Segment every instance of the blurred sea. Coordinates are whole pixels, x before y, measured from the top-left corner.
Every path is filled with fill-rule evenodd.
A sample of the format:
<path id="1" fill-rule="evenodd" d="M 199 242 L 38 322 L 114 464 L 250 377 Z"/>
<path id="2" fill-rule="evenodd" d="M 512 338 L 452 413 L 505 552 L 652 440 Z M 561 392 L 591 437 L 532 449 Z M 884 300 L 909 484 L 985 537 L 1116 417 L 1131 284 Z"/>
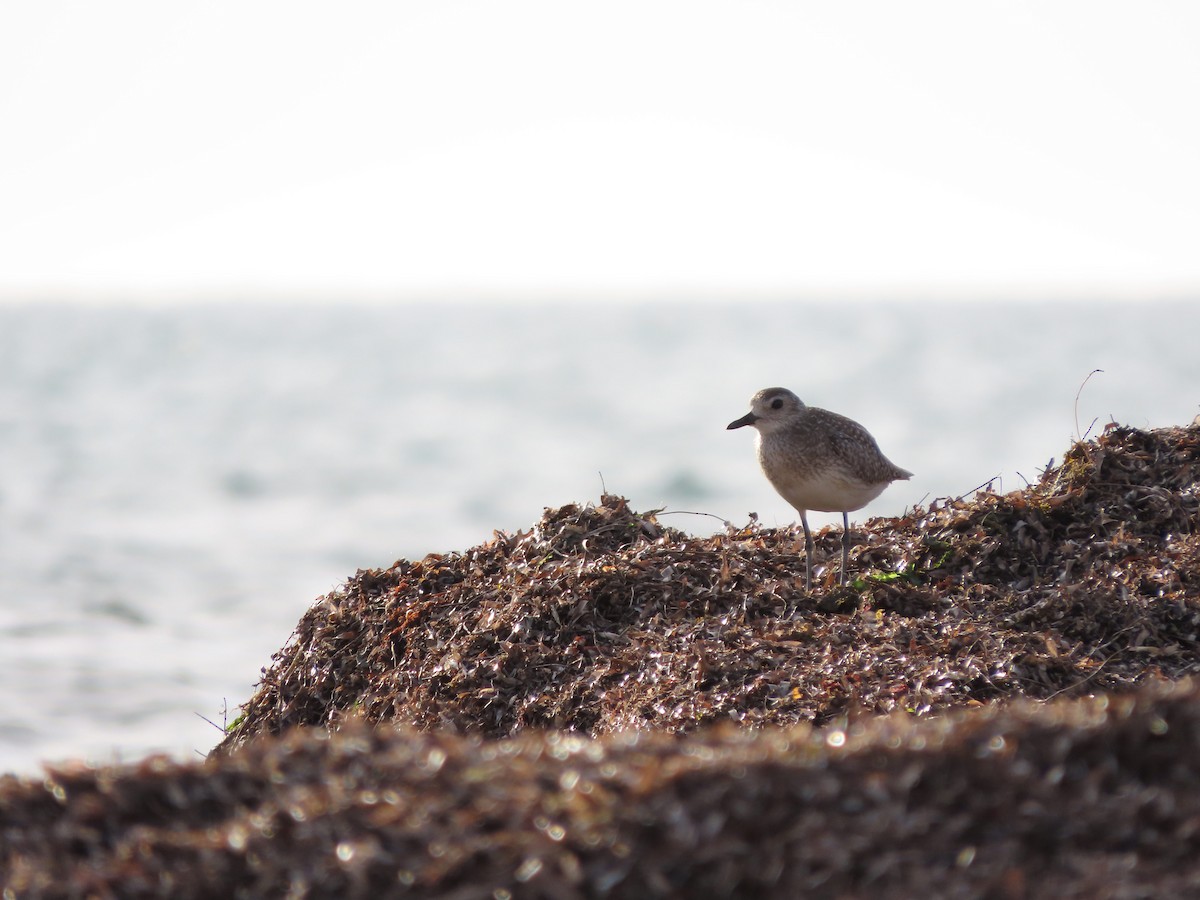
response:
<path id="1" fill-rule="evenodd" d="M 1076 392 L 1095 368 L 1078 401 L 1078 429 L 1098 432 L 1110 418 L 1142 428 L 1189 423 L 1200 409 L 1200 303 L 776 303 L 731 304 L 287 305 L 80 306 L 36 304 L 0 306 L 0 771 L 34 772 L 43 758 L 133 759 L 154 750 L 197 759 L 221 738 L 201 715 L 220 723 L 226 701 L 230 720 L 307 605 L 358 569 L 470 546 L 537 522 L 545 506 L 598 499 L 603 484 L 641 510 L 667 506 L 667 523 L 699 535 L 721 529 L 720 520 L 681 512 L 698 510 L 743 525 L 753 509 L 766 525 L 791 524 L 796 516 L 758 474 L 750 431 L 725 431 L 757 388 L 778 384 L 867 425 L 892 460 L 917 473 L 852 518 L 897 514 L 912 504 L 965 493 L 995 477 L 1005 491 L 1022 485 L 1067 448 L 1076 428 Z"/>

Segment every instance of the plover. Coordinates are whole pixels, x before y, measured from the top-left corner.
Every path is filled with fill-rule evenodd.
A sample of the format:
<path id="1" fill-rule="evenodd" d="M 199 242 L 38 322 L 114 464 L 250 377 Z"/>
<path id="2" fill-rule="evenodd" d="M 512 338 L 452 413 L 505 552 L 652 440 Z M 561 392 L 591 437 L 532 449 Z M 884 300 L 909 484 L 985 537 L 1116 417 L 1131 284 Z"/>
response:
<path id="1" fill-rule="evenodd" d="M 892 481 L 909 479 L 912 473 L 889 462 L 864 426 L 840 414 L 805 405 L 792 391 L 774 386 L 760 391 L 750 399 L 751 412 L 726 426 L 735 429 L 750 425 L 757 429 L 757 451 L 761 469 L 777 492 L 799 512 L 805 536 L 806 560 L 806 591 L 811 591 L 813 542 L 806 516 L 807 511 L 841 512 L 843 516 L 842 561 L 839 583 L 845 585 L 849 548 L 848 512 L 858 510 L 878 496 Z"/>

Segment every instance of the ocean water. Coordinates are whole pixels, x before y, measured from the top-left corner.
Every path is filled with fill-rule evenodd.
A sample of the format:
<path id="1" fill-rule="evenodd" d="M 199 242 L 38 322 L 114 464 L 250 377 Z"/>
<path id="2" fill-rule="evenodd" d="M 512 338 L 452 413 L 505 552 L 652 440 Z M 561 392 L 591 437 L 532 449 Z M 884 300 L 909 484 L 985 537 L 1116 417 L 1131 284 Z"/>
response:
<path id="1" fill-rule="evenodd" d="M 916 473 L 852 518 L 897 514 L 913 504 L 964 493 L 993 479 L 1006 490 L 1021 486 L 1068 447 L 1073 434 L 1115 420 L 1143 428 L 1188 423 L 1200 410 L 1200 304 L 821 302 L 356 305 L 331 301 L 325 305 L 223 304 L 155 307 L 31 304 L 0 308 L 0 771 L 36 772 L 39 761 L 74 757 L 110 762 L 159 751 L 196 759 L 217 743 L 226 705 L 231 718 L 307 606 L 358 569 L 470 546 L 536 522 L 546 506 L 597 499 L 604 487 L 642 509 L 666 507 L 665 522 L 698 535 L 757 513 L 765 525 L 791 524 L 796 516 L 756 472 L 751 431 L 725 431 L 757 388 L 778 384 L 865 423 L 891 459 Z"/>

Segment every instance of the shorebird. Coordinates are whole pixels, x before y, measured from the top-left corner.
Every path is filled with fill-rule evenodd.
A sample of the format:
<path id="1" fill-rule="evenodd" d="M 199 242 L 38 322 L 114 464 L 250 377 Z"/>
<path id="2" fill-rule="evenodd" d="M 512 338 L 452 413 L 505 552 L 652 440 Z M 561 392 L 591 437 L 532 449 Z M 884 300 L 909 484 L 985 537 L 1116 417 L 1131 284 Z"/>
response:
<path id="1" fill-rule="evenodd" d="M 806 554 L 806 591 L 811 591 L 813 542 L 806 514 L 808 510 L 843 513 L 842 560 L 839 584 L 845 585 L 849 550 L 848 512 L 858 510 L 878 496 L 892 481 L 909 479 L 912 473 L 893 464 L 882 454 L 874 438 L 862 425 L 840 414 L 805 405 L 793 392 L 777 386 L 759 391 L 750 400 L 751 412 L 727 425 L 727 430 L 751 425 L 757 430 L 757 452 L 761 469 L 777 492 L 798 511 L 804 531 Z"/>

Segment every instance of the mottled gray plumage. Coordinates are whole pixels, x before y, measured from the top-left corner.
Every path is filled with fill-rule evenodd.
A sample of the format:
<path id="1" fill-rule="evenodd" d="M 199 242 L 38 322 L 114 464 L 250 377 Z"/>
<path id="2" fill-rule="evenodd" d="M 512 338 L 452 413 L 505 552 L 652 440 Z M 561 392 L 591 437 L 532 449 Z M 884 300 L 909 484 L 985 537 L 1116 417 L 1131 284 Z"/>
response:
<path id="1" fill-rule="evenodd" d="M 758 431 L 758 458 L 764 474 L 782 497 L 799 511 L 806 539 L 807 589 L 811 589 L 811 560 L 813 544 L 806 516 L 808 510 L 843 513 L 843 555 L 840 583 L 845 584 L 849 547 L 848 512 L 858 510 L 877 497 L 892 481 L 909 479 L 912 473 L 895 465 L 883 455 L 874 439 L 862 425 L 842 415 L 806 405 L 792 392 L 775 386 L 759 391 L 751 400 L 751 411 L 745 416 L 729 424 L 729 430 L 751 425 Z"/>

